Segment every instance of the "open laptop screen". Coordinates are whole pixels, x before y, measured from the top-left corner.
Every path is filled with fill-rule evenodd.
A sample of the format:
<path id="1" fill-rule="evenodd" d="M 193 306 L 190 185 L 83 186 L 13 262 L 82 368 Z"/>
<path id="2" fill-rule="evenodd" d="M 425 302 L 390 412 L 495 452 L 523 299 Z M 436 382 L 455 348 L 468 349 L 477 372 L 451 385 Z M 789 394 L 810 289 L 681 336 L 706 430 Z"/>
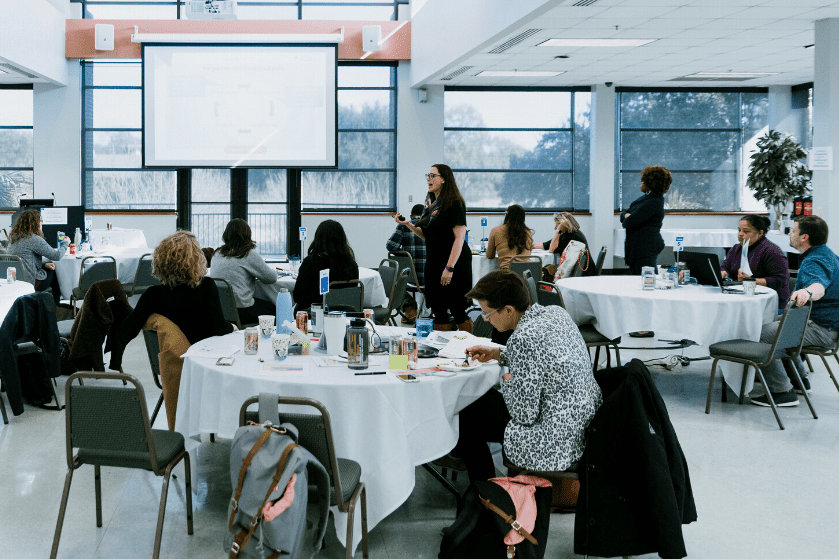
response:
<path id="1" fill-rule="evenodd" d="M 722 282 L 719 259 L 717 255 L 713 253 L 702 253 L 687 251 L 681 251 L 680 260 L 686 263 L 687 268 L 690 272 L 692 278 L 696 278 L 700 285 L 720 286 Z"/>

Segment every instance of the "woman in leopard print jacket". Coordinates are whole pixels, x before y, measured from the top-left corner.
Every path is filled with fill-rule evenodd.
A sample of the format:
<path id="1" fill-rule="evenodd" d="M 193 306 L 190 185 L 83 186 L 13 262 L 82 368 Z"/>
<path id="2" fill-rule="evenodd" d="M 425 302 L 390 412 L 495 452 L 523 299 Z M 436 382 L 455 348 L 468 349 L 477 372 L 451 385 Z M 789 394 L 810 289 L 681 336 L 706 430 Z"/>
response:
<path id="1" fill-rule="evenodd" d="M 478 300 L 485 318 L 499 331 L 514 330 L 505 349 L 477 346 L 468 349 L 472 357 L 482 361 L 497 359 L 510 370 L 502 376 L 502 392 L 492 390 L 460 412 L 460 434 L 458 443 L 452 454 L 463 458 L 472 481 L 494 477 L 495 472 L 487 442 L 502 442 L 506 457 L 518 466 L 537 471 L 563 471 L 580 459 L 584 449 L 584 431 L 602 401 L 601 392 L 592 374 L 591 363 L 585 343 L 577 327 L 563 307 L 531 305 L 528 290 L 519 275 L 508 271 L 496 271 L 482 278 L 466 296 Z"/>

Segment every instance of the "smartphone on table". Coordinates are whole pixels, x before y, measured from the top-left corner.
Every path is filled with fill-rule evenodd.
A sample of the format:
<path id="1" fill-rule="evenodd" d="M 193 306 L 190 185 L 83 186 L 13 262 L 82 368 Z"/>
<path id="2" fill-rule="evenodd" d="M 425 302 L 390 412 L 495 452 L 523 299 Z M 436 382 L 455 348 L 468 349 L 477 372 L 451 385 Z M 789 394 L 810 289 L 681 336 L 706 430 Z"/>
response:
<path id="1" fill-rule="evenodd" d="M 418 382 L 418 378 L 415 375 L 411 374 L 397 374 L 396 377 L 405 382 Z"/>

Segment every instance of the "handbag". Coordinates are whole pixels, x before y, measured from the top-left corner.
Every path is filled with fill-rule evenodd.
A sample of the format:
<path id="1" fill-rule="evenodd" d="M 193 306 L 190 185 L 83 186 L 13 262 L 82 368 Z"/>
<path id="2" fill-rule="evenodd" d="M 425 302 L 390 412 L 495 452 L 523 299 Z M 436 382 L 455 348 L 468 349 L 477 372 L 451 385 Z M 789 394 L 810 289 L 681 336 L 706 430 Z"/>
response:
<path id="1" fill-rule="evenodd" d="M 563 251 L 557 271 L 556 276 L 556 280 L 569 277 L 573 274 L 575 266 L 579 265 L 581 271 L 587 270 L 590 262 L 590 258 L 586 245 L 579 241 L 571 240 Z M 585 258 L 585 264 L 583 267 L 582 259 Z"/>

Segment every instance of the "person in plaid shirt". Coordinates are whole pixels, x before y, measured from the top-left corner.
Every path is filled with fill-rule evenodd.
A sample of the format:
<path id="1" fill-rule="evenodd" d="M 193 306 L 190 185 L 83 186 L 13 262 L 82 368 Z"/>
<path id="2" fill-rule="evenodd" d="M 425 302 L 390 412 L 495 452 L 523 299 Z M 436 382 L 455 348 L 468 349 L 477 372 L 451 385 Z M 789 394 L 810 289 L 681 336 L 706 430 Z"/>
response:
<path id="1" fill-rule="evenodd" d="M 424 273 L 426 249 L 424 240 L 418 237 L 404 225 L 398 225 L 386 244 L 386 248 L 390 251 L 404 250 L 411 253 L 420 287 L 424 285 Z M 402 309 L 406 318 L 401 319 L 403 323 L 410 324 L 414 322 L 417 316 L 417 303 L 411 296 L 406 293 L 406 299 Z M 412 207 L 410 219 L 415 224 L 421 219 L 424 208 L 422 204 L 417 204 Z"/>

